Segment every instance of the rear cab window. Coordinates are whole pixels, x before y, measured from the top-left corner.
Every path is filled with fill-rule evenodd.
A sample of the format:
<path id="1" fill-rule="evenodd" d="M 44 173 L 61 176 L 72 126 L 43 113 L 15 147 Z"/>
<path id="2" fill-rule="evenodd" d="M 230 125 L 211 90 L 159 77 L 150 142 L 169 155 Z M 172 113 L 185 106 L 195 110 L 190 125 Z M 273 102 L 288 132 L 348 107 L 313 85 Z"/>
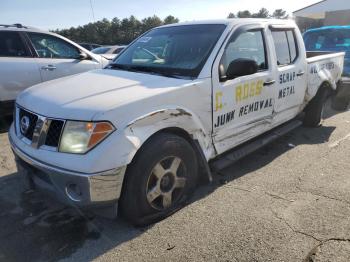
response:
<path id="1" fill-rule="evenodd" d="M 295 33 L 293 29 L 273 29 L 271 33 L 273 38 L 275 49 L 277 60 L 277 65 L 280 66 L 284 66 L 292 64 L 297 60 L 299 52 L 298 53 L 298 48 Z"/>
<path id="2" fill-rule="evenodd" d="M 0 57 L 28 57 L 30 56 L 27 48 L 21 37 L 18 32 L 8 31 L 0 31 Z"/>

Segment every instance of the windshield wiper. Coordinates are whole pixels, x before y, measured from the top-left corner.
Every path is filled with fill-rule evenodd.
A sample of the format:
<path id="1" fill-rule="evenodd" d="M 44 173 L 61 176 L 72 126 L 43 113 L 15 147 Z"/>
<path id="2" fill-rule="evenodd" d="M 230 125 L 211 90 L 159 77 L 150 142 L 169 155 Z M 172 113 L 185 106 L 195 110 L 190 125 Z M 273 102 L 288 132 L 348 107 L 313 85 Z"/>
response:
<path id="1" fill-rule="evenodd" d="M 160 68 L 151 67 L 145 66 L 137 66 L 127 65 L 112 63 L 107 66 L 108 69 L 118 69 L 127 71 L 136 72 L 147 73 L 157 75 L 174 78 L 181 79 L 187 78 L 185 76 L 175 73 L 172 72 L 168 70 L 163 70 Z"/>
<path id="2" fill-rule="evenodd" d="M 159 75 L 167 77 L 175 78 L 180 79 L 182 79 L 187 78 L 185 76 L 169 72 L 159 72 Z"/>
<path id="3" fill-rule="evenodd" d="M 105 68 L 110 69 L 118 69 L 127 71 L 136 72 L 142 72 L 151 73 L 154 71 L 149 69 L 148 67 L 144 67 L 128 65 L 112 63 Z"/>
<path id="4" fill-rule="evenodd" d="M 130 66 L 120 64 L 112 63 L 106 66 L 107 69 L 118 69 L 128 71 L 130 71 Z"/>

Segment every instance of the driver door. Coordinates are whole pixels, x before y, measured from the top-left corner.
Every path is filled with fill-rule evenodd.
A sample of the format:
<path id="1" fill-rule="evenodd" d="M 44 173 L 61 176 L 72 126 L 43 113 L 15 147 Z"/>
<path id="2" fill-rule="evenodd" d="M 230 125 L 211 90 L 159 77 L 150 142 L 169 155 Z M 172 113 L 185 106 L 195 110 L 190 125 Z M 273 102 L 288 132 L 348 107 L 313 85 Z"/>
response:
<path id="1" fill-rule="evenodd" d="M 274 89 L 273 71 L 270 66 L 268 59 L 265 35 L 265 29 L 252 26 L 244 26 L 235 30 L 219 54 L 213 68 L 213 138 L 214 144 L 218 153 L 222 153 L 247 140 L 262 133 L 270 128 L 271 124 L 274 101 Z M 258 67 L 258 72 L 233 78 L 223 78 L 230 64 L 237 59 L 245 59 L 254 60 Z"/>
<path id="2" fill-rule="evenodd" d="M 27 33 L 28 36 L 36 52 L 37 56 L 37 63 L 39 67 L 41 75 L 43 81 L 47 81 L 66 76 L 84 72 L 98 68 L 98 63 L 90 59 L 81 60 L 79 57 L 81 51 L 76 47 L 60 38 L 51 35 L 39 33 Z"/>

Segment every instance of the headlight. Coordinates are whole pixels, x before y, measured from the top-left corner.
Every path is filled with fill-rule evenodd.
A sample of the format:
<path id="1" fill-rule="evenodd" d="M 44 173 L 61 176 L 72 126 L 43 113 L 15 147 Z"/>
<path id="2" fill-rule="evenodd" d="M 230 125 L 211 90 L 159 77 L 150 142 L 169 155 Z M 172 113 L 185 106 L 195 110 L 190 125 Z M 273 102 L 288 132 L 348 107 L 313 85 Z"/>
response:
<path id="1" fill-rule="evenodd" d="M 67 121 L 61 138 L 59 149 L 60 152 L 71 153 L 84 154 L 106 138 L 109 134 L 113 132 L 115 129 L 111 123 L 105 122 L 85 122 L 71 121 Z"/>

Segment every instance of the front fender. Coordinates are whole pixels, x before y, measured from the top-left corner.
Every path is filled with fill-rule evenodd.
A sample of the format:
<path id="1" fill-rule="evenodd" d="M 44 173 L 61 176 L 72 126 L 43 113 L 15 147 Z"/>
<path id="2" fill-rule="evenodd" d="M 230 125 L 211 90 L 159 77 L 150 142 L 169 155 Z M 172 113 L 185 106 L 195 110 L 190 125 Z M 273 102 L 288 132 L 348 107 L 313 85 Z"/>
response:
<path id="1" fill-rule="evenodd" d="M 146 141 L 154 134 L 164 129 L 173 128 L 180 128 L 186 132 L 195 140 L 197 140 L 207 160 L 214 153 L 210 135 L 210 130 L 205 130 L 199 118 L 188 109 L 175 107 L 173 108 L 160 109 L 137 118 L 128 123 L 124 131 L 126 138 L 134 145 L 135 151 L 128 156 L 133 156 L 142 145 Z"/>

